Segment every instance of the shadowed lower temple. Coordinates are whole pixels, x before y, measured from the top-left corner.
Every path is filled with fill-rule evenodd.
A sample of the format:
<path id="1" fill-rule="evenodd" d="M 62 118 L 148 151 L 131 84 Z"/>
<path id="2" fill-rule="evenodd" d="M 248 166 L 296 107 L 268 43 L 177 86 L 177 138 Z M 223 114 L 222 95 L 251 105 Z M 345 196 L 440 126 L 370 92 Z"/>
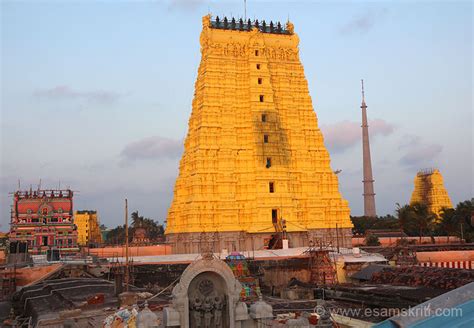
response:
<path id="1" fill-rule="evenodd" d="M 330 167 L 330 161 L 313 107 L 302 65 L 299 58 L 299 38 L 294 32 L 293 25 L 288 22 L 284 28 L 277 24 L 272 27 L 255 22 L 253 27 L 218 21 L 205 16 L 200 40 L 202 57 L 198 72 L 192 109 L 184 150 L 174 191 L 174 197 L 168 213 L 166 235 L 175 253 L 199 253 L 204 246 L 215 251 L 261 249 L 267 245 L 275 233 L 284 233 L 291 247 L 322 243 L 350 247 L 351 227 L 349 204 L 339 193 L 337 177 Z"/>

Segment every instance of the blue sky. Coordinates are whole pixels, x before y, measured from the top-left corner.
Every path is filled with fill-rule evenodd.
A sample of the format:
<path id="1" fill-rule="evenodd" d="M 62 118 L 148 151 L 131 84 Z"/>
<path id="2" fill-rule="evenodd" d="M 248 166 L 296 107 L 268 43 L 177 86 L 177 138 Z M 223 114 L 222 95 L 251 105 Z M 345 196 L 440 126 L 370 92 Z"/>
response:
<path id="1" fill-rule="evenodd" d="M 163 221 L 170 203 L 180 155 L 190 113 L 195 79 L 200 58 L 199 37 L 202 16 L 210 12 L 217 15 L 243 16 L 243 1 L 129 1 L 23 2 L 3 1 L 1 5 L 1 75 L 0 230 L 8 230 L 10 199 L 7 193 L 16 189 L 20 178 L 23 187 L 36 186 L 41 178 L 43 187 L 69 186 L 76 191 L 75 209 L 97 209 L 104 223 L 110 226 L 123 222 L 123 198 L 128 197 L 131 211 L 138 209 L 143 215 Z M 375 183 L 378 214 L 393 213 L 396 203 L 408 203 L 417 169 L 437 166 L 443 174 L 448 191 L 454 203 L 471 198 L 473 194 L 472 36 L 473 6 L 471 2 L 404 2 L 249 1 L 246 15 L 251 18 L 286 21 L 290 17 L 300 38 L 300 55 L 308 81 L 313 102 L 331 157 L 333 169 L 340 169 L 340 188 L 355 216 L 363 212 L 360 131 L 360 79 L 365 78 Z"/>

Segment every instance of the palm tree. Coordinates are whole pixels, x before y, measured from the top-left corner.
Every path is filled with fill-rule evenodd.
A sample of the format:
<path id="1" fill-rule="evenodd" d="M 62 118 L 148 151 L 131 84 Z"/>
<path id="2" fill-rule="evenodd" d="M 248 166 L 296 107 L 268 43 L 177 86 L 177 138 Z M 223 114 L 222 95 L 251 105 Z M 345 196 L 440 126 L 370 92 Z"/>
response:
<path id="1" fill-rule="evenodd" d="M 457 228 L 461 235 L 460 237 L 464 239 L 467 242 L 474 242 L 474 201 L 470 200 L 467 200 L 459 203 L 456 207 L 455 211 L 457 219 L 458 219 Z"/>
<path id="2" fill-rule="evenodd" d="M 415 203 L 408 205 L 401 206 L 397 202 L 397 208 L 396 212 L 399 219 L 400 227 L 409 235 L 417 235 L 421 238 L 419 240 L 421 244 L 421 239 L 424 234 L 428 232 L 432 232 L 434 228 L 434 221 L 435 217 L 433 213 L 431 213 L 426 205 L 421 203 Z"/>
<path id="3" fill-rule="evenodd" d="M 450 235 L 454 235 L 458 232 L 458 228 L 460 224 L 460 219 L 458 215 L 456 215 L 456 213 L 455 209 L 451 208 L 443 208 L 441 212 L 441 220 L 439 226 L 439 230 L 447 234 L 447 241 L 449 244 Z"/>
<path id="4" fill-rule="evenodd" d="M 429 210 L 427 205 L 422 203 L 415 203 L 411 205 L 415 214 L 415 224 L 417 227 L 419 232 L 420 242 L 421 244 L 421 239 L 424 233 L 430 232 L 432 238 L 432 233 L 434 229 L 435 221 L 435 215 Z"/>
<path id="5" fill-rule="evenodd" d="M 414 220 L 415 214 L 412 207 L 410 205 L 406 205 L 402 206 L 398 203 L 396 204 L 397 206 L 396 213 L 399 220 L 400 227 L 403 231 L 409 235 L 413 235 L 414 233 Z"/>
<path id="6" fill-rule="evenodd" d="M 131 216 L 132 222 L 131 226 L 135 228 L 138 227 L 142 227 L 144 222 L 144 218 L 143 216 L 139 216 L 138 211 L 134 211 L 136 212 L 132 212 Z"/>

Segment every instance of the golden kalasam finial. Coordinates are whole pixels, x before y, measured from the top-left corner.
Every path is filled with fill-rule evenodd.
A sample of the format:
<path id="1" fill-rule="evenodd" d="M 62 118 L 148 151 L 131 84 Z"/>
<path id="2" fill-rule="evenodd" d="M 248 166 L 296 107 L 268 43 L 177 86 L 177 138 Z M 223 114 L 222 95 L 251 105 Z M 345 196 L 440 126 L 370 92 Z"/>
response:
<path id="1" fill-rule="evenodd" d="M 286 24 L 286 30 L 291 34 L 295 33 L 294 32 L 294 27 L 293 23 L 292 23 L 288 20 Z"/>

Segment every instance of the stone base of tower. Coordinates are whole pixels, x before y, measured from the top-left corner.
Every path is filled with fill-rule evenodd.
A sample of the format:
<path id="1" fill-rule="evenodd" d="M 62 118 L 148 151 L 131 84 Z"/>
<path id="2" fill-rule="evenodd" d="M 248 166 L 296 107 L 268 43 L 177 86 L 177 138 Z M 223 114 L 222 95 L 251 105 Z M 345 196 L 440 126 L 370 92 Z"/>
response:
<path id="1" fill-rule="evenodd" d="M 258 233 L 236 232 L 210 232 L 208 233 L 190 233 L 168 234 L 166 237 L 167 244 L 171 246 L 173 254 L 182 254 L 201 253 L 210 249 L 216 253 L 220 253 L 227 249 L 228 252 L 237 251 L 249 251 L 265 249 L 269 241 L 274 233 Z M 351 228 L 341 228 L 337 229 L 318 229 L 300 232 L 291 232 L 287 233 L 290 248 L 301 247 L 317 246 L 321 244 L 324 246 L 352 247 L 352 232 Z"/>

